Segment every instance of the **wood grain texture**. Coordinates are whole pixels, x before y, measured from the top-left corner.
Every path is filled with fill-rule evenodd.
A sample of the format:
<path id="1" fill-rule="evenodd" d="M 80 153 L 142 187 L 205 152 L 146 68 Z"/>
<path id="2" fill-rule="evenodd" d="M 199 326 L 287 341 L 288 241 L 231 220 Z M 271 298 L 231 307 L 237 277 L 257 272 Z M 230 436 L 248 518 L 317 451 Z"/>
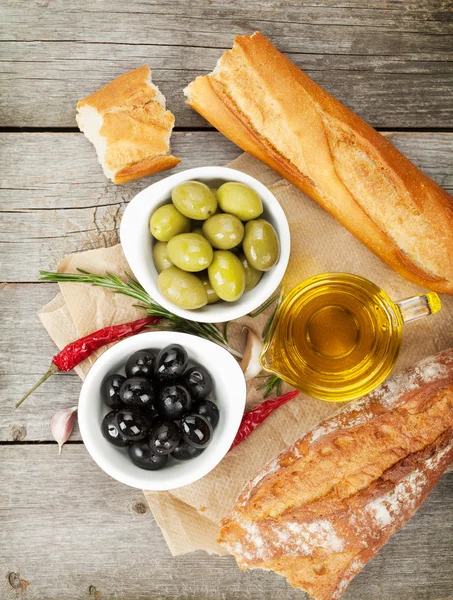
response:
<path id="1" fill-rule="evenodd" d="M 13 407 L 22 395 L 49 369 L 51 357 L 59 350 L 47 334 L 37 315 L 37 311 L 54 297 L 58 291 L 57 284 L 12 285 L 8 284 L 0 292 L 0 398 L 0 441 L 17 442 L 53 440 L 50 431 L 50 419 L 58 409 L 77 405 L 81 383 L 79 377 L 74 373 L 57 373 L 44 383 L 18 410 Z M 72 435 L 70 440 L 81 440 L 77 426 Z"/>
<path id="2" fill-rule="evenodd" d="M 289 587 L 283 578 L 260 570 L 240 573 L 231 557 L 210 557 L 203 552 L 171 558 L 158 528 L 148 511 L 141 492 L 119 484 L 100 471 L 81 445 L 67 445 L 59 457 L 55 445 L 4 446 L 0 448 L 0 478 L 7 483 L 0 491 L 0 506 L 13 517 L 3 522 L 0 561 L 3 570 L 0 580 L 0 597 L 4 599 L 22 597 L 18 590 L 21 580 L 28 583 L 23 597 L 29 600 L 82 600 L 97 596 L 100 600 L 114 598 L 125 600 L 209 600 L 216 598 L 225 600 L 302 599 L 304 594 Z M 447 517 L 453 512 L 453 472 L 443 477 L 419 512 L 384 548 L 367 566 L 351 585 L 343 600 L 451 600 L 451 542 L 453 538 L 453 520 Z"/>
<path id="3" fill-rule="evenodd" d="M 117 187 L 105 180 L 91 145 L 79 133 L 0 134 L 0 281 L 25 283 L 0 286 L 0 440 L 0 528 L 1 599 L 58 600 L 106 599 L 139 600 L 247 600 L 300 599 L 305 597 L 276 575 L 260 571 L 240 573 L 231 558 L 211 558 L 202 552 L 172 559 L 159 530 L 148 511 L 141 492 L 118 484 L 98 469 L 81 444 L 77 427 L 60 458 L 48 427 L 55 410 L 77 403 L 81 380 L 74 374 L 55 374 L 17 411 L 12 404 L 47 368 L 55 349 L 35 313 L 57 293 L 57 285 L 35 283 L 39 268 L 53 268 L 64 253 L 115 243 L 122 209 L 137 192 L 166 174 Z M 127 70 L 148 63 L 180 127 L 206 129 L 208 124 L 184 104 L 183 87 L 196 76 L 210 71 L 225 48 L 230 48 L 235 34 L 260 30 L 309 75 L 377 128 L 451 128 L 453 121 L 453 6 L 451 0 L 280 0 L 190 0 L 145 0 L 96 0 L 4 0 L 1 10 L 0 45 L 0 127 L 75 128 L 75 101 Z M 389 542 L 349 588 L 344 600 L 453 600 L 451 562 L 453 531 L 453 475 L 445 475 L 413 520 Z M 390 134 L 396 146 L 451 193 L 453 189 L 453 134 Z M 184 158 L 180 169 L 209 164 L 226 164 L 241 151 L 215 131 L 177 133 L 172 137 L 175 154 Z"/>
<path id="4" fill-rule="evenodd" d="M 149 64 L 153 71 L 153 78 L 167 98 L 168 106 L 175 114 L 177 127 L 208 127 L 207 123 L 184 104 L 183 87 L 196 76 L 211 71 L 223 50 L 230 48 L 235 34 L 250 33 L 258 29 L 319 83 L 376 127 L 451 127 L 453 100 L 453 31 L 451 2 L 439 0 L 417 2 L 344 2 L 327 0 L 295 2 L 235 2 L 233 12 L 229 3 L 178 0 L 165 7 L 159 0 L 145 3 L 135 0 L 125 5 L 120 0 L 76 3 L 65 0 L 47 0 L 31 3 L 20 0 L 6 0 L 2 10 L 4 25 L 0 48 L 0 84 L 3 90 L 0 105 L 0 126 L 75 127 L 75 102 L 120 74 L 143 63 Z"/>
<path id="5" fill-rule="evenodd" d="M 118 242 L 117 232 L 121 216 L 127 202 L 145 187 L 169 174 L 168 172 L 119 186 L 106 179 L 98 162 L 94 148 L 81 134 L 0 134 L 0 160 L 9 167 L 3 169 L 2 182 L 3 193 L 0 206 L 2 223 L 0 235 L 0 281 L 37 281 L 39 268 L 54 268 L 62 256 L 71 252 L 112 245 Z M 237 157 L 241 151 L 217 132 L 187 132 L 174 134 L 172 144 L 174 154 L 184 160 L 173 172 L 207 164 L 223 165 Z M 21 165 L 20 177 L 16 177 L 18 161 Z"/>
<path id="6" fill-rule="evenodd" d="M 2 318 L 0 329 L 0 443 L 47 441 L 53 441 L 49 427 L 51 417 L 58 409 L 70 407 L 77 404 L 81 386 L 80 380 L 74 373 L 57 373 L 44 383 L 19 409 L 15 409 L 14 405 L 48 368 L 51 358 L 57 350 L 37 316 L 37 311 L 54 297 L 59 289 L 57 285 L 44 283 L 34 284 L 7 284 L 0 292 L 0 314 Z M 397 369 L 408 365 L 407 350 L 411 349 L 410 353 L 413 358 L 411 362 L 453 346 L 453 297 L 442 296 L 443 311 L 438 315 L 431 318 L 437 322 L 432 331 L 432 320 L 428 319 L 405 330 L 403 338 L 403 349 Z M 80 440 L 79 432 L 75 428 L 70 441 Z M 444 330 L 440 335 L 439 328 L 439 321 L 444 325 Z"/>
<path id="7" fill-rule="evenodd" d="M 94 148 L 81 134 L 0 134 L 0 158 L 2 165 L 2 184 L 3 192 L 0 206 L 2 223 L 0 231 L 0 281 L 36 282 L 39 269 L 53 269 L 63 255 L 76 251 L 111 245 L 118 241 L 117 230 L 126 203 L 145 187 L 169 173 L 119 186 L 106 180 L 97 161 Z M 393 133 L 387 134 L 395 145 L 424 171 L 449 191 L 453 191 L 453 134 L 417 133 Z M 209 164 L 224 165 L 240 154 L 240 150 L 217 132 L 181 132 L 173 135 L 173 152 L 183 159 L 177 170 Z"/>

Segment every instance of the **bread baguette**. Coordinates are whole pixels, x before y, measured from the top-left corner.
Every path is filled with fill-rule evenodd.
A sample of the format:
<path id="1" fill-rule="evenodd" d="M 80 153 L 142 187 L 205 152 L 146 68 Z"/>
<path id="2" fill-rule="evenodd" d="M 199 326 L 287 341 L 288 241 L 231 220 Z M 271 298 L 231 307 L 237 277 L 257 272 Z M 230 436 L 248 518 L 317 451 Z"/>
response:
<path id="1" fill-rule="evenodd" d="M 402 155 L 389 141 L 319 86 L 282 54 L 260 32 L 249 36 L 237 36 L 232 50 L 225 52 L 212 73 L 198 78 L 186 88 L 187 103 L 236 144 L 274 169 L 314 199 L 380 258 L 401 275 L 418 284 L 439 292 L 453 293 L 453 198 Z"/>
<path id="2" fill-rule="evenodd" d="M 77 105 L 78 113 L 76 117 L 79 128 L 95 147 L 105 175 L 115 183 L 120 184 L 172 168 L 179 163 L 180 159 L 170 155 L 169 139 L 174 125 L 174 115 L 165 108 L 165 98 L 151 81 L 150 67 L 142 66 L 117 78 L 96 92 L 79 101 Z"/>
<path id="3" fill-rule="evenodd" d="M 449 464 L 453 461 L 453 349 L 449 349 L 392 378 L 364 399 L 349 405 L 337 415 L 324 421 L 273 460 L 244 488 L 232 512 L 221 524 L 220 542 L 235 556 L 240 568 L 266 568 L 285 576 L 291 585 L 306 590 L 315 600 L 338 600 L 350 581 L 391 537 L 400 528 L 412 517 Z"/>

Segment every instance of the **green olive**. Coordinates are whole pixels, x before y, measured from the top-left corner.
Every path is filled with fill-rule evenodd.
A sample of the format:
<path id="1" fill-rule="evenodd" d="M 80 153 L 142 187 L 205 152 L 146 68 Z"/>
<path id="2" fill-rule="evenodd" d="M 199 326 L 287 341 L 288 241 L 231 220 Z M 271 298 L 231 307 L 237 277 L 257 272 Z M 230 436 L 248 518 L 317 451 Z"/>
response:
<path id="1" fill-rule="evenodd" d="M 247 221 L 255 219 L 261 215 L 263 211 L 262 201 L 256 191 L 244 184 L 236 182 L 228 182 L 221 185 L 217 192 L 217 196 L 220 207 L 223 211 L 234 215 L 242 221 Z"/>
<path id="2" fill-rule="evenodd" d="M 244 235 L 244 227 L 241 221 L 235 216 L 230 214 L 220 213 L 211 217 L 203 223 L 202 230 L 205 237 L 214 248 L 225 250 L 233 248 L 242 242 Z"/>
<path id="3" fill-rule="evenodd" d="M 159 241 L 155 243 L 153 250 L 153 257 L 155 266 L 158 272 L 159 273 L 168 268 L 172 266 L 173 264 L 168 255 L 167 247 L 167 243 Z"/>
<path id="4" fill-rule="evenodd" d="M 195 272 L 201 271 L 209 267 L 213 258 L 213 251 L 211 246 L 204 236 L 193 233 L 186 233 L 175 236 L 171 239 L 167 247 L 168 255 L 173 264 L 185 271 Z"/>
<path id="5" fill-rule="evenodd" d="M 208 274 L 204 272 L 198 275 L 202 283 L 205 288 L 207 294 L 208 304 L 212 304 L 218 302 L 220 299 L 213 289 L 209 280 Z"/>
<path id="6" fill-rule="evenodd" d="M 201 182 L 195 181 L 190 181 L 179 184 L 173 189 L 171 195 L 174 206 L 184 215 L 192 219 L 201 220 L 206 220 L 216 212 L 217 206 L 217 199 L 208 186 Z"/>
<path id="7" fill-rule="evenodd" d="M 263 272 L 256 269 L 250 265 L 244 253 L 240 251 L 238 257 L 242 264 L 244 268 L 246 275 L 246 281 L 245 290 L 249 291 L 255 287 L 261 279 Z"/>
<path id="8" fill-rule="evenodd" d="M 208 301 L 206 290 L 199 278 L 195 275 L 184 271 L 174 266 L 166 269 L 159 274 L 157 281 L 159 291 L 165 298 L 180 308 L 189 309 L 195 309 L 200 308 L 206 305 Z"/>
<path id="9" fill-rule="evenodd" d="M 176 235 L 190 231 L 191 224 L 189 219 L 178 211 L 173 204 L 167 204 L 157 209 L 152 215 L 150 219 L 150 231 L 155 238 L 160 241 L 167 242 Z"/>
<path id="10" fill-rule="evenodd" d="M 214 252 L 214 257 L 211 264 L 208 269 L 209 280 L 216 294 L 223 300 L 229 302 L 233 302 L 239 299 L 244 292 L 245 288 L 246 276 L 245 271 L 239 259 L 230 251 L 219 250 Z"/>
<path id="11" fill-rule="evenodd" d="M 279 257 L 279 241 L 275 230 L 270 223 L 263 219 L 256 219 L 245 224 L 245 234 L 243 242 L 243 250 L 249 264 L 256 269 L 260 271 L 266 271 L 272 268 L 276 263 Z"/>

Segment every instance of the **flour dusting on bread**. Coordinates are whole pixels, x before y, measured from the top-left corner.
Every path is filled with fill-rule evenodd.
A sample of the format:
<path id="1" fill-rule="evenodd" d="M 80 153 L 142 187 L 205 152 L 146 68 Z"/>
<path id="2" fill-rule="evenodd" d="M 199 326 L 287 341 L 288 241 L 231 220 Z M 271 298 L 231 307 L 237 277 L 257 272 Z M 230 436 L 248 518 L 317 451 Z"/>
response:
<path id="1" fill-rule="evenodd" d="M 286 577 L 291 585 L 305 589 L 315 600 L 338 600 L 351 580 L 389 539 L 417 510 L 445 469 L 453 460 L 453 348 L 422 361 L 415 366 L 392 378 L 364 399 L 353 403 L 306 434 L 269 463 L 243 490 L 232 512 L 221 524 L 220 542 L 234 555 L 240 568 L 260 568 L 272 570 Z"/>

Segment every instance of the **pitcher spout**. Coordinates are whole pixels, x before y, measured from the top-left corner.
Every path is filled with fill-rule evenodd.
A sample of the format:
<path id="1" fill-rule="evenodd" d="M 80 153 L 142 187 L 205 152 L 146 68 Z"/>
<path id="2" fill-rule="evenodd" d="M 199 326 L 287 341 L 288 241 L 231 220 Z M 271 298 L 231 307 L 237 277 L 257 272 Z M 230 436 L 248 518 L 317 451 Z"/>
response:
<path id="1" fill-rule="evenodd" d="M 276 375 L 281 376 L 281 374 L 277 369 L 278 362 L 278 358 L 275 354 L 279 352 L 278 348 L 278 344 L 275 343 L 274 335 L 271 331 L 269 338 L 265 344 L 259 358 L 260 363 L 263 369 L 268 372 Z"/>

